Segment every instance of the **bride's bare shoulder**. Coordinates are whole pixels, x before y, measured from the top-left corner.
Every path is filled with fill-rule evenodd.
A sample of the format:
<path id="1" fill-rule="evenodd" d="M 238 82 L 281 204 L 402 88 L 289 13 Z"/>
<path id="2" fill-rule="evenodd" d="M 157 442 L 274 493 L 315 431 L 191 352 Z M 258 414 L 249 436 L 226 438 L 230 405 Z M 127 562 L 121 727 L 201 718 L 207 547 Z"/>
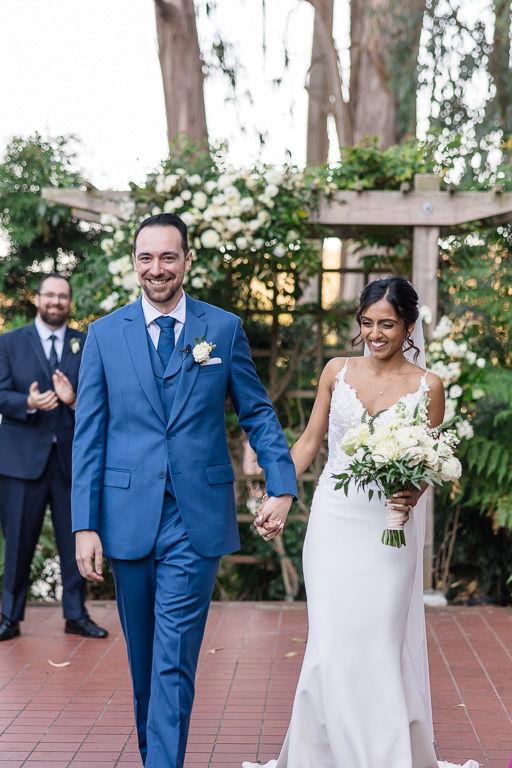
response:
<path id="1" fill-rule="evenodd" d="M 426 371 L 426 381 L 429 387 L 431 394 L 444 394 L 444 386 L 441 378 L 436 374 L 430 371 Z"/>
<path id="2" fill-rule="evenodd" d="M 334 385 L 337 376 L 342 370 L 348 358 L 344 357 L 337 357 L 328 361 L 323 370 L 322 375 L 322 379 L 330 386 Z"/>

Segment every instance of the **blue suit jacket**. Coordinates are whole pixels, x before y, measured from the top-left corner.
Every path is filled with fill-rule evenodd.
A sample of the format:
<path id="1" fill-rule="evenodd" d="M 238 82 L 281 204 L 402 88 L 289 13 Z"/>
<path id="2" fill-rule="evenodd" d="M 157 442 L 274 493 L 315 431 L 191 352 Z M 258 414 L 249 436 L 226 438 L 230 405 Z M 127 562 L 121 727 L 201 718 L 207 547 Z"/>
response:
<path id="1" fill-rule="evenodd" d="M 0 412 L 2 416 L 0 427 L 0 474 L 21 479 L 35 479 L 40 477 L 47 463 L 53 442 L 54 429 L 57 437 L 57 449 L 63 474 L 67 479 L 71 480 L 71 454 L 74 426 L 74 410 L 60 402 L 56 411 L 38 411 L 33 414 L 27 414 L 27 399 L 30 385 L 37 380 L 41 393 L 53 387 L 48 360 L 45 355 L 36 327 L 32 324 L 0 336 Z M 76 392 L 80 363 L 86 336 L 82 332 L 67 328 L 59 368 L 69 379 Z M 80 341 L 80 349 L 74 353 L 70 341 L 75 338 Z"/>
<path id="2" fill-rule="evenodd" d="M 166 371 L 166 378 L 182 369 L 172 411 L 167 422 L 151 365 L 145 321 L 140 300 L 90 325 L 81 368 L 73 456 L 74 465 L 72 498 L 73 530 L 92 529 L 99 532 L 106 555 L 121 559 L 139 559 L 151 552 L 159 529 L 168 465 L 178 506 L 192 546 L 203 556 L 214 557 L 240 548 L 233 486 L 234 476 L 228 451 L 225 423 L 225 401 L 227 393 L 266 474 L 269 495 L 297 494 L 294 466 L 275 412 L 257 375 L 239 317 L 187 296 L 187 318 L 178 343 L 178 349 L 194 348 L 196 337 L 217 345 L 211 357 L 220 357 L 222 363 L 202 366 L 195 363 L 191 352 L 175 352 Z"/>

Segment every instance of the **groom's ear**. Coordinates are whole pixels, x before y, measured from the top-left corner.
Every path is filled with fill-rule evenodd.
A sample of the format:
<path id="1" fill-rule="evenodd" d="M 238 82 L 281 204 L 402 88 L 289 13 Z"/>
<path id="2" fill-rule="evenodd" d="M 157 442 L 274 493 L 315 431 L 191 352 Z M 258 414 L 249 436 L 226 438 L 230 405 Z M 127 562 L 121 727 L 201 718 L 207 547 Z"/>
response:
<path id="1" fill-rule="evenodd" d="M 186 272 L 190 271 L 192 264 L 192 259 L 193 255 L 192 250 L 189 250 L 185 257 L 185 272 Z"/>

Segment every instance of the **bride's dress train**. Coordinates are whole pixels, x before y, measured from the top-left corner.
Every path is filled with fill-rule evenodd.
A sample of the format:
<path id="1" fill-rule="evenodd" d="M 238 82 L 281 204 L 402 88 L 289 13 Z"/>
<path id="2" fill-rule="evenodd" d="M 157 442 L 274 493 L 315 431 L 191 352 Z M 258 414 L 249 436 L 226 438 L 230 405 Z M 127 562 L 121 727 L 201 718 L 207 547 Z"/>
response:
<path id="1" fill-rule="evenodd" d="M 364 409 L 355 392 L 345 381 L 346 364 L 339 374 L 332 398 L 329 420 L 329 458 L 314 495 L 303 552 L 309 627 L 307 647 L 295 697 L 290 725 L 279 758 L 266 764 L 266 768 L 448 768 L 453 764 L 437 761 L 433 745 L 422 587 L 422 555 L 424 531 L 424 511 L 417 507 L 405 527 L 406 546 L 397 550 L 380 542 L 385 520 L 384 506 L 376 494 L 370 502 L 366 494 L 351 488 L 347 498 L 343 491 L 334 490 L 333 472 L 340 472 L 350 461 L 339 447 L 343 434 L 360 421 Z M 412 411 L 429 389 L 424 375 L 417 392 L 402 399 Z M 259 763 L 243 762 L 243 768 L 262 768 Z M 463 768 L 478 768 L 478 763 L 470 760 Z"/>

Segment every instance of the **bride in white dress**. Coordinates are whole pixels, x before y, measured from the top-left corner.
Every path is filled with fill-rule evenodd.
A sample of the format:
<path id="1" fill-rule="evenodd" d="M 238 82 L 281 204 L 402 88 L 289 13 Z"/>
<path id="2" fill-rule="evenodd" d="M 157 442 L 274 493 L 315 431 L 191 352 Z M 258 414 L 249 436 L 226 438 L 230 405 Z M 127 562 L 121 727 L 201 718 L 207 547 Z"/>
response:
<path id="1" fill-rule="evenodd" d="M 322 373 L 318 394 L 307 429 L 291 450 L 298 477 L 306 470 L 317 453 L 328 428 L 329 454 L 313 499 L 303 554 L 309 626 L 308 642 L 294 702 L 290 726 L 278 760 L 269 762 L 266 768 L 436 768 L 452 764 L 437 761 L 433 741 L 422 590 L 422 559 L 425 506 L 422 494 L 405 490 L 386 502 L 403 516 L 407 546 L 397 549 L 380 543 L 385 521 L 385 503 L 351 487 L 348 496 L 336 489 L 332 475 L 345 469 L 351 460 L 339 447 L 345 431 L 359 423 L 366 408 L 370 414 L 395 408 L 400 400 L 411 413 L 422 399 L 429 398 L 428 413 L 432 427 L 441 424 L 444 413 L 444 392 L 441 380 L 406 358 L 420 352 L 417 346 L 423 335 L 418 317 L 418 298 L 411 284 L 402 277 L 390 277 L 371 282 L 361 294 L 357 319 L 368 354 L 364 357 L 330 360 Z M 285 521 L 272 516 L 258 519 L 257 529 L 266 540 L 280 534 Z M 260 764 L 244 762 L 243 768 L 260 768 Z M 463 768 L 479 768 L 472 759 Z"/>

